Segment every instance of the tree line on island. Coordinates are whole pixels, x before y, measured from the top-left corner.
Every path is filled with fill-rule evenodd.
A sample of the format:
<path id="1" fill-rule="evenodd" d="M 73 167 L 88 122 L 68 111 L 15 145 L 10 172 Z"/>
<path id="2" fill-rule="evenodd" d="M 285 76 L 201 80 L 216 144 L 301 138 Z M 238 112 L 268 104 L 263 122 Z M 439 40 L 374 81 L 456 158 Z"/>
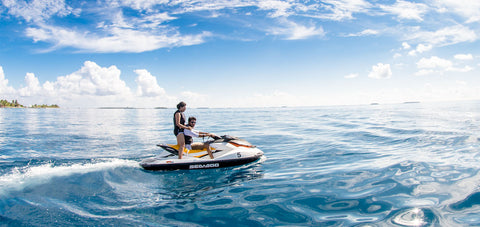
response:
<path id="1" fill-rule="evenodd" d="M 11 102 L 2 99 L 1 101 L 0 99 L 0 108 L 27 108 L 27 107 L 21 104 L 19 104 L 17 100 L 12 100 Z M 56 104 L 50 105 L 43 104 L 41 105 L 35 104 L 30 107 L 31 108 L 58 108 L 60 107 Z"/>

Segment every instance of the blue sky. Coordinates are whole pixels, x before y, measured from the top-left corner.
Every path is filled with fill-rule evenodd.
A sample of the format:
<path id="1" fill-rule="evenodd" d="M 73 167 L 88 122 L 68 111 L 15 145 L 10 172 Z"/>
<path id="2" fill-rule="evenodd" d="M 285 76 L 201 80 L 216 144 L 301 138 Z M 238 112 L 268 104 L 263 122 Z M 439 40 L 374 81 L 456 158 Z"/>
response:
<path id="1" fill-rule="evenodd" d="M 107 0 L 90 1 L 34 0 L 24 1 L 2 0 L 0 6 L 0 98 L 15 99 L 28 105 L 37 103 L 58 104 L 65 107 L 125 106 L 140 107 L 174 106 L 183 99 L 192 107 L 254 107 L 339 105 L 420 101 L 475 100 L 480 98 L 479 60 L 480 2 L 463 0 L 389 1 L 339 0 L 314 1 L 242 0 L 225 1 L 177 0 Z"/>

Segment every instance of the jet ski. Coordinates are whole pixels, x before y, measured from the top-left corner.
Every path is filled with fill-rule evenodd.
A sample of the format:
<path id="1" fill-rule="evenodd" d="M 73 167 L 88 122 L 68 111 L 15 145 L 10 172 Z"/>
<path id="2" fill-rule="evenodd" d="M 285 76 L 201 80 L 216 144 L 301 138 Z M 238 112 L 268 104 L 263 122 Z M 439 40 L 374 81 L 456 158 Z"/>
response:
<path id="1" fill-rule="evenodd" d="M 259 149 L 245 140 L 235 137 L 225 135 L 206 142 L 209 143 L 214 159 L 210 158 L 206 149 L 200 150 L 185 150 L 182 159 L 178 159 L 178 145 L 164 144 L 159 144 L 157 145 L 165 150 L 165 152 L 157 157 L 153 157 L 142 160 L 139 164 L 146 170 L 167 170 L 190 169 L 204 169 L 228 167 L 246 164 L 256 161 L 265 154 Z"/>

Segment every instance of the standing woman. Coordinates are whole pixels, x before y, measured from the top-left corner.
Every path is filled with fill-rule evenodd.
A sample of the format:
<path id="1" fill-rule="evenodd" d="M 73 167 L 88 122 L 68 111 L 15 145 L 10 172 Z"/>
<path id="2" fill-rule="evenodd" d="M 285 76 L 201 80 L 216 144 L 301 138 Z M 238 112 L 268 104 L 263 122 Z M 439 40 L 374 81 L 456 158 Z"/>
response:
<path id="1" fill-rule="evenodd" d="M 180 102 L 177 106 L 177 111 L 175 112 L 173 120 L 174 120 L 174 134 L 176 137 L 179 148 L 178 153 L 179 159 L 182 159 L 183 153 L 185 146 L 185 142 L 184 129 L 191 129 L 191 127 L 185 125 L 185 116 L 183 112 L 186 110 L 186 103 L 184 102 Z"/>

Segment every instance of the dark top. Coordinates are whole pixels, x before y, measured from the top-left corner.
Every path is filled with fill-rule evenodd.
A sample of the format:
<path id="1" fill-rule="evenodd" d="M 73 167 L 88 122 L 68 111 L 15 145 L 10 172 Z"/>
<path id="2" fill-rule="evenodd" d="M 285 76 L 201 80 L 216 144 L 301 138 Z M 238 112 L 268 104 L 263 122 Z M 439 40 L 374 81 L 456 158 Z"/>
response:
<path id="1" fill-rule="evenodd" d="M 180 113 L 180 124 L 185 125 L 185 117 L 184 113 L 183 113 L 178 110 L 174 113 L 173 119 L 174 127 L 174 135 L 177 136 L 180 132 L 184 132 L 184 129 L 179 127 L 179 126 L 176 125 L 175 117 L 176 113 Z"/>
<path id="2" fill-rule="evenodd" d="M 184 135 L 185 137 L 185 144 L 192 144 L 193 140 L 194 139 L 190 136 Z"/>
<path id="3" fill-rule="evenodd" d="M 188 136 L 184 134 L 185 140 L 185 144 L 187 145 L 191 145 L 193 142 L 193 137 L 192 136 Z M 191 125 L 186 125 L 189 126 Z"/>

